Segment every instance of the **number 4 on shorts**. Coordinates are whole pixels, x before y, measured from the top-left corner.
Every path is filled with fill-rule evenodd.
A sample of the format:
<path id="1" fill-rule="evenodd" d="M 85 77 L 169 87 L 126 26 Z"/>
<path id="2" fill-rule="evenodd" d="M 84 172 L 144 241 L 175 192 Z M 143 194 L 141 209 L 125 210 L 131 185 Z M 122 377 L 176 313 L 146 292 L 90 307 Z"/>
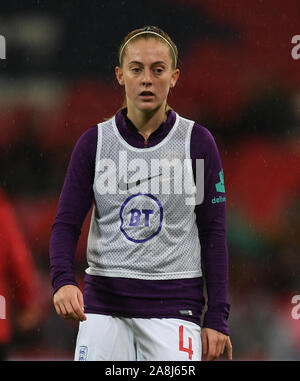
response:
<path id="1" fill-rule="evenodd" d="M 180 326 L 179 327 L 179 350 L 185 352 L 187 352 L 189 356 L 189 360 L 192 360 L 193 353 L 194 353 L 192 349 L 192 338 L 190 337 L 188 337 L 188 348 L 184 347 L 184 343 L 183 334 L 184 326 L 182 325 Z"/>

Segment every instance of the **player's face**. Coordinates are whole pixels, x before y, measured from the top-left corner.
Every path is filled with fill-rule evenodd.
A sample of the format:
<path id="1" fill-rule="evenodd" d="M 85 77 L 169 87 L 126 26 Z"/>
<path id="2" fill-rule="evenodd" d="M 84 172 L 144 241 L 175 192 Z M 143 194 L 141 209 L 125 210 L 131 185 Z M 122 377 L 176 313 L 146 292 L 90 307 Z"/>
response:
<path id="1" fill-rule="evenodd" d="M 116 75 L 118 80 L 121 85 L 125 86 L 127 105 L 128 108 L 139 110 L 143 112 L 153 112 L 165 106 L 170 88 L 174 87 L 179 76 L 179 69 L 172 70 L 172 61 L 170 49 L 166 44 L 155 39 L 151 38 L 149 39 L 142 39 L 130 42 L 127 46 L 123 61 L 123 68 L 116 67 Z"/>

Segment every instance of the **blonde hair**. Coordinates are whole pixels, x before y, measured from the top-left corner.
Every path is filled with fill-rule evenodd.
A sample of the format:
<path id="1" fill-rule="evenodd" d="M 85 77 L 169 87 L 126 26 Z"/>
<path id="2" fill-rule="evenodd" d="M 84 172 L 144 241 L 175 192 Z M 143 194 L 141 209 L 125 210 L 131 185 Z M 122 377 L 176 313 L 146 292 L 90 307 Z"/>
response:
<path id="1" fill-rule="evenodd" d="M 160 41 L 168 46 L 170 51 L 170 55 L 172 60 L 172 67 L 174 71 L 177 67 L 178 57 L 178 51 L 177 47 L 168 34 L 161 29 L 155 26 L 145 26 L 145 27 L 134 30 L 127 34 L 123 40 L 119 48 L 118 54 L 120 67 L 123 67 L 124 55 L 126 55 L 127 47 L 131 40 L 146 39 L 153 38 Z M 126 107 L 127 107 L 126 97 L 123 102 L 122 106 L 117 112 Z M 166 112 L 172 108 L 166 103 Z"/>
<path id="2" fill-rule="evenodd" d="M 173 69 L 175 69 L 177 65 L 178 55 L 178 50 L 175 44 L 172 40 L 168 34 L 161 29 L 157 27 L 153 26 L 149 26 L 134 30 L 127 35 L 124 39 L 119 49 L 119 61 L 121 68 L 123 64 L 123 55 L 126 54 L 126 48 L 129 42 L 133 39 L 137 40 L 138 39 L 144 39 L 153 38 L 167 44 L 169 48 L 171 53 L 172 63 Z"/>

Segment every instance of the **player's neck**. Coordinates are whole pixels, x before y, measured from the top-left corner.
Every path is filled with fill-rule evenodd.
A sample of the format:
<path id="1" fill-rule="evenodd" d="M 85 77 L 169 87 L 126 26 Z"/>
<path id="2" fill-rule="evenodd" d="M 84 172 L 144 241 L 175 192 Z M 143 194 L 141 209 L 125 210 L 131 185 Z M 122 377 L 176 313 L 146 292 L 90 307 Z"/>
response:
<path id="1" fill-rule="evenodd" d="M 141 135 L 147 140 L 148 138 L 167 118 L 166 108 L 164 104 L 159 109 L 149 113 L 145 113 L 138 110 L 134 110 L 129 107 L 127 111 L 127 116 L 138 130 Z"/>

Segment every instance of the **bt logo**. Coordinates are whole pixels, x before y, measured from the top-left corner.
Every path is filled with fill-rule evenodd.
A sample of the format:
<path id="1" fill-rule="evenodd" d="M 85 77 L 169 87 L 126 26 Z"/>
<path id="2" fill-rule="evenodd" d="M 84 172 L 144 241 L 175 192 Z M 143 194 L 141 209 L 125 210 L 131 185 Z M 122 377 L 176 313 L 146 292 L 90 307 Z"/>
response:
<path id="1" fill-rule="evenodd" d="M 131 212 L 131 216 L 129 224 L 131 226 L 136 226 L 140 225 L 141 214 L 143 214 L 145 215 L 144 222 L 145 220 L 144 224 L 145 226 L 149 226 L 149 220 L 150 214 L 153 214 L 154 210 L 146 209 L 142 209 L 141 211 L 138 209 L 133 209 L 129 212 Z"/>
<path id="2" fill-rule="evenodd" d="M 161 230 L 163 222 L 163 208 L 159 200 L 153 195 L 149 193 L 140 193 L 134 194 L 127 198 L 120 209 L 120 216 L 121 224 L 120 229 L 127 240 L 136 243 L 143 243 L 155 237 Z"/>

